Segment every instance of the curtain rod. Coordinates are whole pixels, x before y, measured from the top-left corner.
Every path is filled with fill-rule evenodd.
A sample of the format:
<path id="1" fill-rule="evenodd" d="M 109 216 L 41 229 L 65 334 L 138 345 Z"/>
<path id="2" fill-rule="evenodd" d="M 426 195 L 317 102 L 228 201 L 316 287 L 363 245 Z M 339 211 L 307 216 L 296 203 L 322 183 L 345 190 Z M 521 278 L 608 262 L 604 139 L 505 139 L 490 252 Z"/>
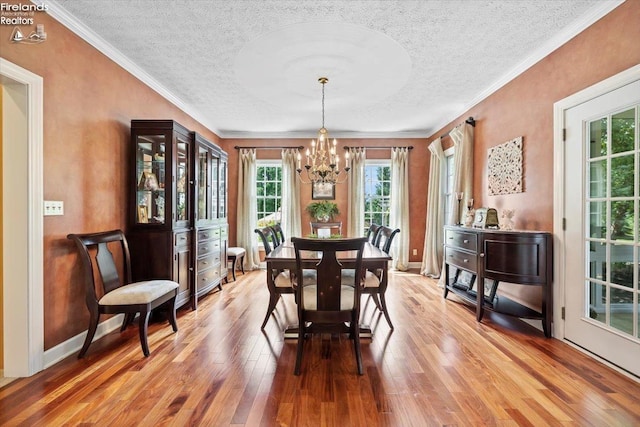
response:
<path id="1" fill-rule="evenodd" d="M 473 127 L 475 127 L 476 122 L 474 118 L 472 117 L 470 117 L 465 120 L 465 123 L 469 124 Z M 441 138 L 445 138 L 443 137 L 449 136 L 452 130 L 446 132 L 439 137 Z"/>
<path id="2" fill-rule="evenodd" d="M 241 149 L 260 149 L 264 150 L 277 149 L 290 149 L 288 148 L 301 150 L 305 147 L 301 146 L 236 146 L 234 147 L 236 150 Z"/>
<path id="3" fill-rule="evenodd" d="M 410 150 L 411 150 L 415 147 L 411 146 L 379 146 L 365 147 L 345 146 L 344 149 L 347 150 L 353 148 L 364 148 L 368 150 L 385 149 L 402 148 L 406 148 Z"/>

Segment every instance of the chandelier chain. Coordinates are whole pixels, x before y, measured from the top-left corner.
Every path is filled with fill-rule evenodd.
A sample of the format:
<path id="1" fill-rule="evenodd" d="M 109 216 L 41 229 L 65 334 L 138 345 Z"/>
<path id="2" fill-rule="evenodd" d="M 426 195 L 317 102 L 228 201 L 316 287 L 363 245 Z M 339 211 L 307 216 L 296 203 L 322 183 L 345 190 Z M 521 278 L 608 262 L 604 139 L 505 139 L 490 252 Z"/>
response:
<path id="1" fill-rule="evenodd" d="M 323 80 L 322 85 L 322 128 L 326 127 L 325 126 L 325 83 Z"/>

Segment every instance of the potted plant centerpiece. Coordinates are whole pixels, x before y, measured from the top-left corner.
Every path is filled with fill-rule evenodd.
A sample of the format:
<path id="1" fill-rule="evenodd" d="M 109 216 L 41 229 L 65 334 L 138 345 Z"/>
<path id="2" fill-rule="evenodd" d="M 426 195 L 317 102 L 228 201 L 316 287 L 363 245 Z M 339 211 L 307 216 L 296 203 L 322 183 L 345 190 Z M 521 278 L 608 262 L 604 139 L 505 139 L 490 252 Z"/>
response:
<path id="1" fill-rule="evenodd" d="M 334 217 L 340 213 L 337 204 L 333 202 L 327 201 L 322 201 L 318 202 L 313 202 L 306 206 L 306 210 L 316 222 L 327 222 L 332 221 Z"/>

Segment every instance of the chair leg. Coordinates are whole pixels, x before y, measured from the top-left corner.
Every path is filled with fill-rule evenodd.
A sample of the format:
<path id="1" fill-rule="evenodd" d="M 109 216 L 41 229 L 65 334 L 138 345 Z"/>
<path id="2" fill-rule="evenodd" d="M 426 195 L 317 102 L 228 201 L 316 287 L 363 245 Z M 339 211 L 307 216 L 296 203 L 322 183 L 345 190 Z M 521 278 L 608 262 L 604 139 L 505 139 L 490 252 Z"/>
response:
<path id="1" fill-rule="evenodd" d="M 83 346 L 77 357 L 79 359 L 83 358 L 88 350 L 89 347 L 92 342 L 94 336 L 98 326 L 100 314 L 97 312 L 91 312 L 90 315 L 89 327 L 87 333 Z"/>
<path id="2" fill-rule="evenodd" d="M 358 315 L 354 312 L 352 319 L 352 328 L 351 328 L 353 336 L 355 353 L 356 359 L 357 369 L 358 375 L 363 375 L 363 370 L 361 354 L 361 350 L 359 332 L 359 328 Z"/>
<path id="3" fill-rule="evenodd" d="M 275 308 L 280 297 L 280 295 L 278 294 L 270 294 L 270 298 L 268 308 L 264 320 L 262 324 L 261 329 L 265 329 L 264 328 L 271 314 Z"/>
<path id="4" fill-rule="evenodd" d="M 122 325 L 120 331 L 120 332 L 124 332 L 127 327 L 133 322 L 136 313 L 125 313 Z"/>
<path id="5" fill-rule="evenodd" d="M 171 325 L 174 332 L 177 332 L 178 330 L 176 315 L 176 296 L 166 303 L 168 304 L 168 312 L 169 322 Z"/>
<path id="6" fill-rule="evenodd" d="M 298 327 L 298 339 L 297 348 L 296 361 L 294 371 L 294 375 L 298 376 L 300 374 L 302 358 L 305 336 L 305 322 L 300 319 Z"/>
<path id="7" fill-rule="evenodd" d="M 380 301 L 382 306 L 382 310 L 387 322 L 393 331 L 394 327 L 391 321 L 388 311 L 385 297 L 384 293 L 380 293 Z"/>
<path id="8" fill-rule="evenodd" d="M 147 339 L 148 322 L 151 312 L 140 312 L 139 325 L 139 329 L 140 341 L 143 353 L 145 357 L 148 357 L 150 353 L 149 350 Z"/>
<path id="9" fill-rule="evenodd" d="M 237 256 L 234 256 L 232 260 L 232 276 L 235 283 L 236 280 L 236 265 L 238 258 Z"/>
<path id="10" fill-rule="evenodd" d="M 240 267 L 243 274 L 243 275 L 245 274 L 244 265 L 244 258 L 245 254 L 241 255 L 240 260 Z"/>

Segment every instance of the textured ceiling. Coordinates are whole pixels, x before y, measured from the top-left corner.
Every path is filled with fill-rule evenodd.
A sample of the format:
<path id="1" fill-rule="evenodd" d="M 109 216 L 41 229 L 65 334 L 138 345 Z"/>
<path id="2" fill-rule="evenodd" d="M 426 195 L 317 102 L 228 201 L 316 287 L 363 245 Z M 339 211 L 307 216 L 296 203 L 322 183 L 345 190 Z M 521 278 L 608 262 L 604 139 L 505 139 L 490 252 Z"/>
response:
<path id="1" fill-rule="evenodd" d="M 99 40 L 108 55 L 123 57 L 148 74 L 161 90 L 194 117 L 223 137 L 244 136 L 312 136 L 321 125 L 321 86 L 316 80 L 323 75 L 330 79 L 326 87 L 326 126 L 332 136 L 428 136 L 524 69 L 603 13 L 621 2 L 616 0 L 520 0 L 330 1 L 260 1 L 132 0 L 128 1 L 58 0 L 48 2 L 50 13 L 83 36 Z"/>

